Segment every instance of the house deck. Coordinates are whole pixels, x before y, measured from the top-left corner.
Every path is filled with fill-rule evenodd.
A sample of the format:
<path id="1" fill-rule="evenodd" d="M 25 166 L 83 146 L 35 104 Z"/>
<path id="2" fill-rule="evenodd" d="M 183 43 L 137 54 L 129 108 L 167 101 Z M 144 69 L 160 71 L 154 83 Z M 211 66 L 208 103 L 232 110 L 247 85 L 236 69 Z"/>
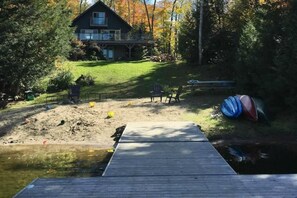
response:
<path id="1" fill-rule="evenodd" d="M 129 123 L 126 128 L 120 140 L 115 152 L 106 169 L 102 177 L 84 178 L 38 179 L 34 181 L 23 190 L 18 193 L 15 197 L 296 197 L 297 193 L 297 175 L 237 175 L 235 172 L 212 146 L 196 126 L 190 122 L 141 122 L 139 123 Z"/>

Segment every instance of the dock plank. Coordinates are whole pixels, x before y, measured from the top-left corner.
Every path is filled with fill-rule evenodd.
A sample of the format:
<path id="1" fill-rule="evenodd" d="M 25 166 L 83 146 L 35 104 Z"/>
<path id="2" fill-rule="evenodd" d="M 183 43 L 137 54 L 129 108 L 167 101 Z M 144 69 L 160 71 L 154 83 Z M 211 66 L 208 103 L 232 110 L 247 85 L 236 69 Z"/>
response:
<path id="1" fill-rule="evenodd" d="M 84 181 L 82 184 L 78 178 L 61 179 L 63 182 L 56 183 L 59 179 L 51 180 L 43 179 L 39 179 L 32 183 L 34 187 L 20 193 L 18 197 L 56 197 L 296 197 L 297 191 L 297 175 L 219 175 L 202 175 L 200 176 L 157 176 L 135 177 L 108 177 L 86 178 L 80 178 Z"/>
<path id="2" fill-rule="evenodd" d="M 119 144 L 113 157 L 103 175 L 106 176 L 133 176 L 156 175 L 190 175 L 213 174 L 236 174 L 234 170 L 229 165 L 214 148 L 209 142 L 157 142 L 155 143 L 151 142 L 149 143 L 123 143 Z"/>
<path id="3" fill-rule="evenodd" d="M 128 123 L 121 138 L 119 142 L 121 143 L 128 142 L 146 142 L 179 141 L 209 141 L 193 122 L 131 122 L 133 123 Z"/>

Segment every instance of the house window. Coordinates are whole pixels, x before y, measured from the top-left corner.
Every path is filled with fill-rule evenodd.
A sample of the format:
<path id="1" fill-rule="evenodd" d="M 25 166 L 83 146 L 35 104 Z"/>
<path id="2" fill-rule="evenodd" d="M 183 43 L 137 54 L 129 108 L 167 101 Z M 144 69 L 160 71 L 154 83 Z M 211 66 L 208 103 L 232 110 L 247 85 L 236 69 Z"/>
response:
<path id="1" fill-rule="evenodd" d="M 98 30 L 94 29 L 81 29 L 80 38 L 80 40 L 98 40 Z"/>
<path id="2" fill-rule="evenodd" d="M 106 25 L 106 17 L 105 12 L 93 12 L 93 17 L 92 24 L 95 25 Z"/>
<path id="3" fill-rule="evenodd" d="M 101 30 L 102 38 L 102 40 L 120 40 L 121 38 L 121 31 L 119 30 Z"/>

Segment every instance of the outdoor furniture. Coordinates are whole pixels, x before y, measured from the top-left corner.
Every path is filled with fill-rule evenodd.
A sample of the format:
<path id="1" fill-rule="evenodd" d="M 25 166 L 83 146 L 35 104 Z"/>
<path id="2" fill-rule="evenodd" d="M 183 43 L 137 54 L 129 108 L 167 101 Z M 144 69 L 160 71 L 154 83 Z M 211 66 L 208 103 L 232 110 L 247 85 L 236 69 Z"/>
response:
<path id="1" fill-rule="evenodd" d="M 72 101 L 78 101 L 80 98 L 80 86 L 78 85 L 74 85 L 70 86 L 68 93 L 68 99 L 70 99 Z"/>
<path id="2" fill-rule="evenodd" d="M 7 106 L 8 102 L 8 98 L 6 94 L 5 93 L 1 93 L 0 91 L 0 109 L 3 109 Z"/>
<path id="3" fill-rule="evenodd" d="M 182 86 L 179 86 L 177 91 L 173 90 L 167 95 L 165 102 L 166 102 L 168 98 L 169 100 L 168 104 L 169 103 L 170 103 L 173 98 L 176 102 L 180 102 L 180 97 L 179 99 L 181 92 L 182 94 Z"/>
<path id="4" fill-rule="evenodd" d="M 159 84 L 154 84 L 151 91 L 150 90 L 151 103 L 154 99 L 154 97 L 160 97 L 160 101 L 162 102 L 162 98 L 164 93 L 162 86 Z"/>
<path id="5" fill-rule="evenodd" d="M 187 88 L 189 88 L 193 91 L 197 90 L 195 89 L 204 90 L 212 90 L 210 91 L 217 90 L 234 90 L 235 88 L 235 82 L 233 81 L 228 80 L 210 81 L 204 81 L 194 80 L 190 80 L 186 83 L 188 84 Z"/>

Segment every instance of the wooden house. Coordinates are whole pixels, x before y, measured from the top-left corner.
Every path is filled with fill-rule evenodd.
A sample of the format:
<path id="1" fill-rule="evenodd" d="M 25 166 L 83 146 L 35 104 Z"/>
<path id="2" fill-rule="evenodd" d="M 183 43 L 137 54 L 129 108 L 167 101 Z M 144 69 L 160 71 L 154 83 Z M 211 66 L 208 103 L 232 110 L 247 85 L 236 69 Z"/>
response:
<path id="1" fill-rule="evenodd" d="M 148 45 L 152 43 L 152 42 L 148 35 L 141 34 L 141 31 L 135 31 L 132 34 L 132 27 L 122 18 L 110 8 L 102 2 L 98 1 L 89 8 L 74 19 L 71 25 L 76 28 L 75 31 L 77 38 L 83 42 L 96 42 L 101 49 L 105 58 L 108 59 L 118 60 L 123 59 L 130 59 L 133 57 L 134 47 L 141 45 Z"/>

